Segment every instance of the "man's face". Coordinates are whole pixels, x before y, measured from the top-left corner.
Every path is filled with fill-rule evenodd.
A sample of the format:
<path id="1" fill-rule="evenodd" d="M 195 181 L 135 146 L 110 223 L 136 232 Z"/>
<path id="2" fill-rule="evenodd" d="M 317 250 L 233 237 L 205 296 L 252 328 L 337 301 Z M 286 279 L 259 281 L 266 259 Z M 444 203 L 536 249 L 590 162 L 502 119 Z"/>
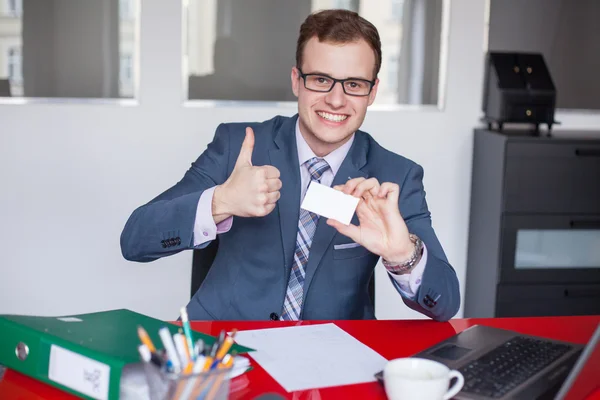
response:
<path id="1" fill-rule="evenodd" d="M 361 126 L 366 114 L 367 108 L 375 99 L 378 83 L 378 79 L 369 96 L 358 97 L 345 94 L 340 82 L 336 83 L 330 92 L 315 92 L 305 88 L 303 80 L 298 69 L 293 67 L 291 75 L 293 93 L 298 97 L 299 120 L 301 133 L 316 155 L 323 156 L 328 154 L 346 142 L 355 131 Z M 374 77 L 375 54 L 366 41 L 362 40 L 353 43 L 339 44 L 319 41 L 317 37 L 313 37 L 306 44 L 303 55 L 303 65 L 299 66 L 304 74 L 324 74 L 336 79 L 357 78 L 372 81 Z"/>

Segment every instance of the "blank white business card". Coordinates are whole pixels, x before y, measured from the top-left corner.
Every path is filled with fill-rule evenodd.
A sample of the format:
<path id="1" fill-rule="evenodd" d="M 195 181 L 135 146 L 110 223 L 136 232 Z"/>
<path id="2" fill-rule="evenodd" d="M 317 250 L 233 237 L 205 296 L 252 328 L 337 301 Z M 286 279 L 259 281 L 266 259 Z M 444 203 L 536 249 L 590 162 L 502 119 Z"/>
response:
<path id="1" fill-rule="evenodd" d="M 301 208 L 319 215 L 323 217 L 334 219 L 346 225 L 350 224 L 355 211 L 360 199 L 353 196 L 349 195 L 313 181 L 310 185 L 304 198 Z"/>

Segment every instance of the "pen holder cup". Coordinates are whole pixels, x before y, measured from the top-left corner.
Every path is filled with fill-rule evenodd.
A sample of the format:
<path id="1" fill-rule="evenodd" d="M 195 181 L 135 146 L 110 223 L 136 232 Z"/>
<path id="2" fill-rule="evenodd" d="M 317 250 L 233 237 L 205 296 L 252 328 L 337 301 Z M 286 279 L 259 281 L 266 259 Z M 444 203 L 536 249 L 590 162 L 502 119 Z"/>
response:
<path id="1" fill-rule="evenodd" d="M 231 368 L 217 369 L 202 373 L 194 374 L 179 374 L 171 373 L 159 368 L 153 364 L 147 363 L 145 366 L 145 371 L 149 392 L 149 396 L 151 400 L 227 400 L 229 393 Z"/>

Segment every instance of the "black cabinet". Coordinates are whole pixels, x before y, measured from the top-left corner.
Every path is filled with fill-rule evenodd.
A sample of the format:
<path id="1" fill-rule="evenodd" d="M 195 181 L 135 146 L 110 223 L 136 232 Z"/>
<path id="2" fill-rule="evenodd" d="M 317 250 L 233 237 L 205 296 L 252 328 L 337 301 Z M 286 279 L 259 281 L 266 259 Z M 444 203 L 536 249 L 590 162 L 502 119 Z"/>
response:
<path id="1" fill-rule="evenodd" d="M 468 253 L 465 298 L 465 317 L 499 317 L 600 314 L 600 132 L 573 132 L 557 131 L 550 137 L 537 136 L 525 131 L 512 131 L 498 132 L 477 128 L 474 135 Z"/>

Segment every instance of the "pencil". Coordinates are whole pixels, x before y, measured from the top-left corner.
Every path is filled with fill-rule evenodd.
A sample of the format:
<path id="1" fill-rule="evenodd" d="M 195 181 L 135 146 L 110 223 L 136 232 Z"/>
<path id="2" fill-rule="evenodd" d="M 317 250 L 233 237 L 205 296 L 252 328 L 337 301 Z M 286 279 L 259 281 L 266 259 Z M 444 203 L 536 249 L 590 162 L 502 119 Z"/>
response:
<path id="1" fill-rule="evenodd" d="M 234 329 L 231 334 L 230 336 L 225 337 L 222 344 L 217 353 L 215 361 L 216 360 L 221 361 L 225 356 L 232 346 L 234 342 L 234 338 L 237 331 L 238 330 Z"/>
<path id="2" fill-rule="evenodd" d="M 149 336 L 145 329 L 141 326 L 138 326 L 138 335 L 142 343 L 147 346 L 151 353 L 156 353 L 156 349 Z"/>

